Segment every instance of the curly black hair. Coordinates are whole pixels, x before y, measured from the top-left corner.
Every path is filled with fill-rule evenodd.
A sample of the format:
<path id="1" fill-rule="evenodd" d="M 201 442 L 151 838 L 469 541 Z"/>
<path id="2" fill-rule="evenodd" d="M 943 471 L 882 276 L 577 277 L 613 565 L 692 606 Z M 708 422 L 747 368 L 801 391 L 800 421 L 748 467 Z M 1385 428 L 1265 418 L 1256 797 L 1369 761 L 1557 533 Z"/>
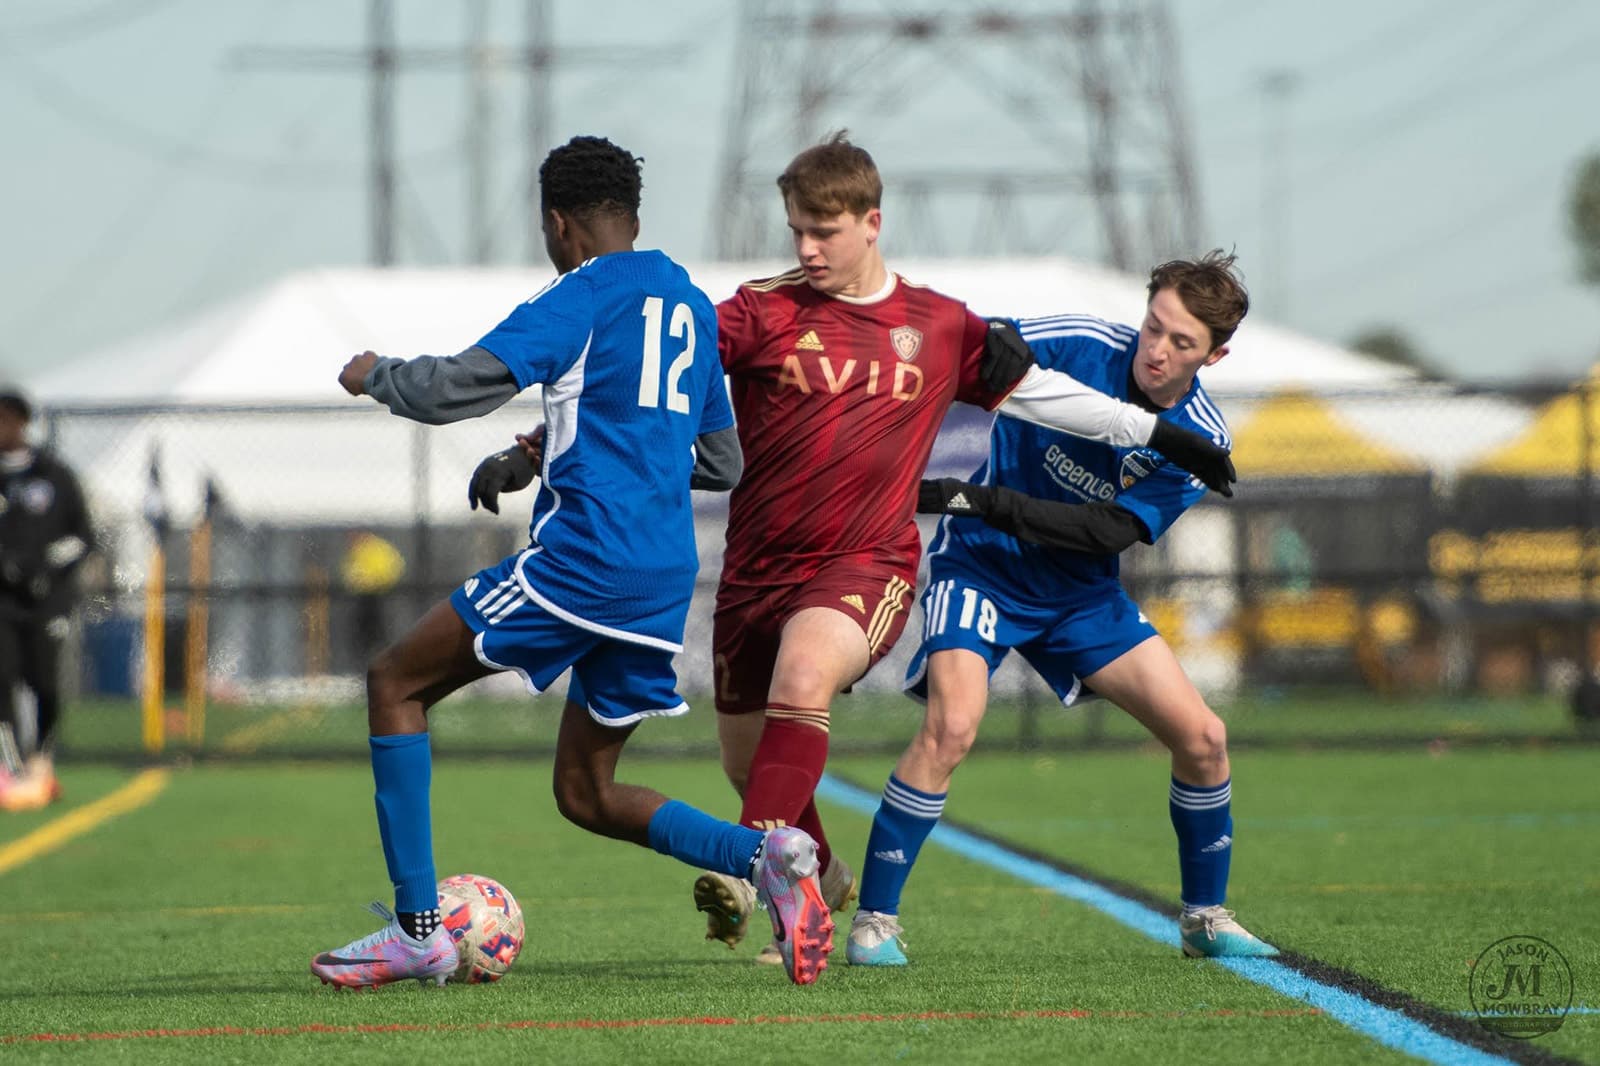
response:
<path id="1" fill-rule="evenodd" d="M 541 210 L 555 209 L 586 222 L 599 215 L 616 215 L 631 219 L 637 218 L 642 186 L 641 167 L 643 160 L 603 137 L 578 136 L 551 151 L 540 167 Z"/>

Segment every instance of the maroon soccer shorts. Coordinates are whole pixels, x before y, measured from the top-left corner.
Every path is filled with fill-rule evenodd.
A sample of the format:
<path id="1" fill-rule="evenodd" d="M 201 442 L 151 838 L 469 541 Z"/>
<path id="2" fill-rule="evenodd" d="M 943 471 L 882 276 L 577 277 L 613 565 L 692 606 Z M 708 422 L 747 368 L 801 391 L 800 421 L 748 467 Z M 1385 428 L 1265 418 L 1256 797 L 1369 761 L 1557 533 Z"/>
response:
<path id="1" fill-rule="evenodd" d="M 867 639 L 870 654 L 868 670 L 890 651 L 905 627 L 914 584 L 898 568 L 848 559 L 825 567 L 806 581 L 790 585 L 756 587 L 724 584 L 719 587 L 713 623 L 713 654 L 717 712 L 738 715 L 765 710 L 782 629 L 789 619 L 806 607 L 830 607 L 858 623 Z"/>

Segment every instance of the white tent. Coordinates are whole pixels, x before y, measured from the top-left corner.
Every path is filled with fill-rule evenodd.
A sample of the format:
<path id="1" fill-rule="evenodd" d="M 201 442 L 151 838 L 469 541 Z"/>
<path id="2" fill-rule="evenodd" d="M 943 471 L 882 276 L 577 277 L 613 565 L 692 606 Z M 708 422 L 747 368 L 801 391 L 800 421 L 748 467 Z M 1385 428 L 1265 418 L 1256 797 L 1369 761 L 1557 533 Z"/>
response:
<path id="1" fill-rule="evenodd" d="M 448 354 L 468 346 L 549 280 L 549 270 L 495 269 L 318 269 L 291 275 L 255 293 L 141 337 L 120 342 L 37 375 L 28 383 L 42 400 L 64 402 L 316 403 L 340 401 L 335 376 L 345 357 L 368 348 L 393 355 Z M 962 298 L 979 314 L 1026 316 L 1075 311 L 1133 323 L 1143 315 L 1143 279 L 1058 259 L 905 261 L 893 264 L 907 278 Z M 1206 375 L 1211 388 L 1308 386 L 1393 387 L 1416 378 L 1411 372 L 1266 324 L 1247 319 L 1233 344 L 1233 355 Z M 741 281 L 782 272 L 785 262 L 692 265 L 691 274 L 714 300 L 730 295 Z"/>

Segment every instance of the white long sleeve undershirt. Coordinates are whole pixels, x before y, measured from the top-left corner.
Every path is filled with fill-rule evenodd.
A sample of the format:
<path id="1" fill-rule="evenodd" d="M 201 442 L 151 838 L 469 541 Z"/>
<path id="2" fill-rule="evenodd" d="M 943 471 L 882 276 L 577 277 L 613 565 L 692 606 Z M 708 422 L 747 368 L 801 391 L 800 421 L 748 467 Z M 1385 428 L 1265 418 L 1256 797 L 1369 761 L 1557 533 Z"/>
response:
<path id="1" fill-rule="evenodd" d="M 1137 447 L 1147 444 L 1156 426 L 1156 415 L 1102 393 L 1064 373 L 1033 366 L 997 410 L 1003 414 L 1086 438 L 1105 442 L 1117 447 Z"/>

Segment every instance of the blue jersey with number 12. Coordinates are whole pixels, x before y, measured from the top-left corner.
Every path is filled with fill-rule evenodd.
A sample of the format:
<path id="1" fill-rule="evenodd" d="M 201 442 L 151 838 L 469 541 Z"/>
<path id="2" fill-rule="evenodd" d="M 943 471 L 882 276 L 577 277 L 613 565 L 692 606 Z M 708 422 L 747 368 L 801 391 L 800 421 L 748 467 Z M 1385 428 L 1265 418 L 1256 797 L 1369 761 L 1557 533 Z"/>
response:
<path id="1" fill-rule="evenodd" d="M 518 561 L 519 584 L 534 602 L 577 626 L 637 643 L 678 651 L 698 567 L 689 486 L 695 437 L 733 425 L 719 357 L 714 306 L 682 267 L 658 251 L 602 255 L 559 277 L 477 343 L 505 363 L 521 388 L 542 384 L 547 433 L 542 478 L 532 516 L 529 547 Z"/>
<path id="2" fill-rule="evenodd" d="M 1112 502 L 1139 518 L 1153 543 L 1184 511 L 1206 493 L 1203 485 L 1150 448 L 1118 448 L 999 414 L 990 429 L 990 457 L 972 478 L 978 483 L 1005 486 L 1036 497 L 1076 503 Z M 951 565 L 970 569 L 1023 602 L 1071 604 L 1094 598 L 1119 580 L 1118 556 L 1075 552 L 1025 543 L 975 518 L 945 518 L 928 552 L 934 570 Z M 1139 335 L 1135 328 L 1085 315 L 1061 315 L 1016 322 L 1040 366 L 1061 371 L 1106 394 L 1128 401 L 1132 390 L 1131 372 Z M 1222 416 L 1196 379 L 1183 397 L 1158 417 L 1232 447 Z"/>

